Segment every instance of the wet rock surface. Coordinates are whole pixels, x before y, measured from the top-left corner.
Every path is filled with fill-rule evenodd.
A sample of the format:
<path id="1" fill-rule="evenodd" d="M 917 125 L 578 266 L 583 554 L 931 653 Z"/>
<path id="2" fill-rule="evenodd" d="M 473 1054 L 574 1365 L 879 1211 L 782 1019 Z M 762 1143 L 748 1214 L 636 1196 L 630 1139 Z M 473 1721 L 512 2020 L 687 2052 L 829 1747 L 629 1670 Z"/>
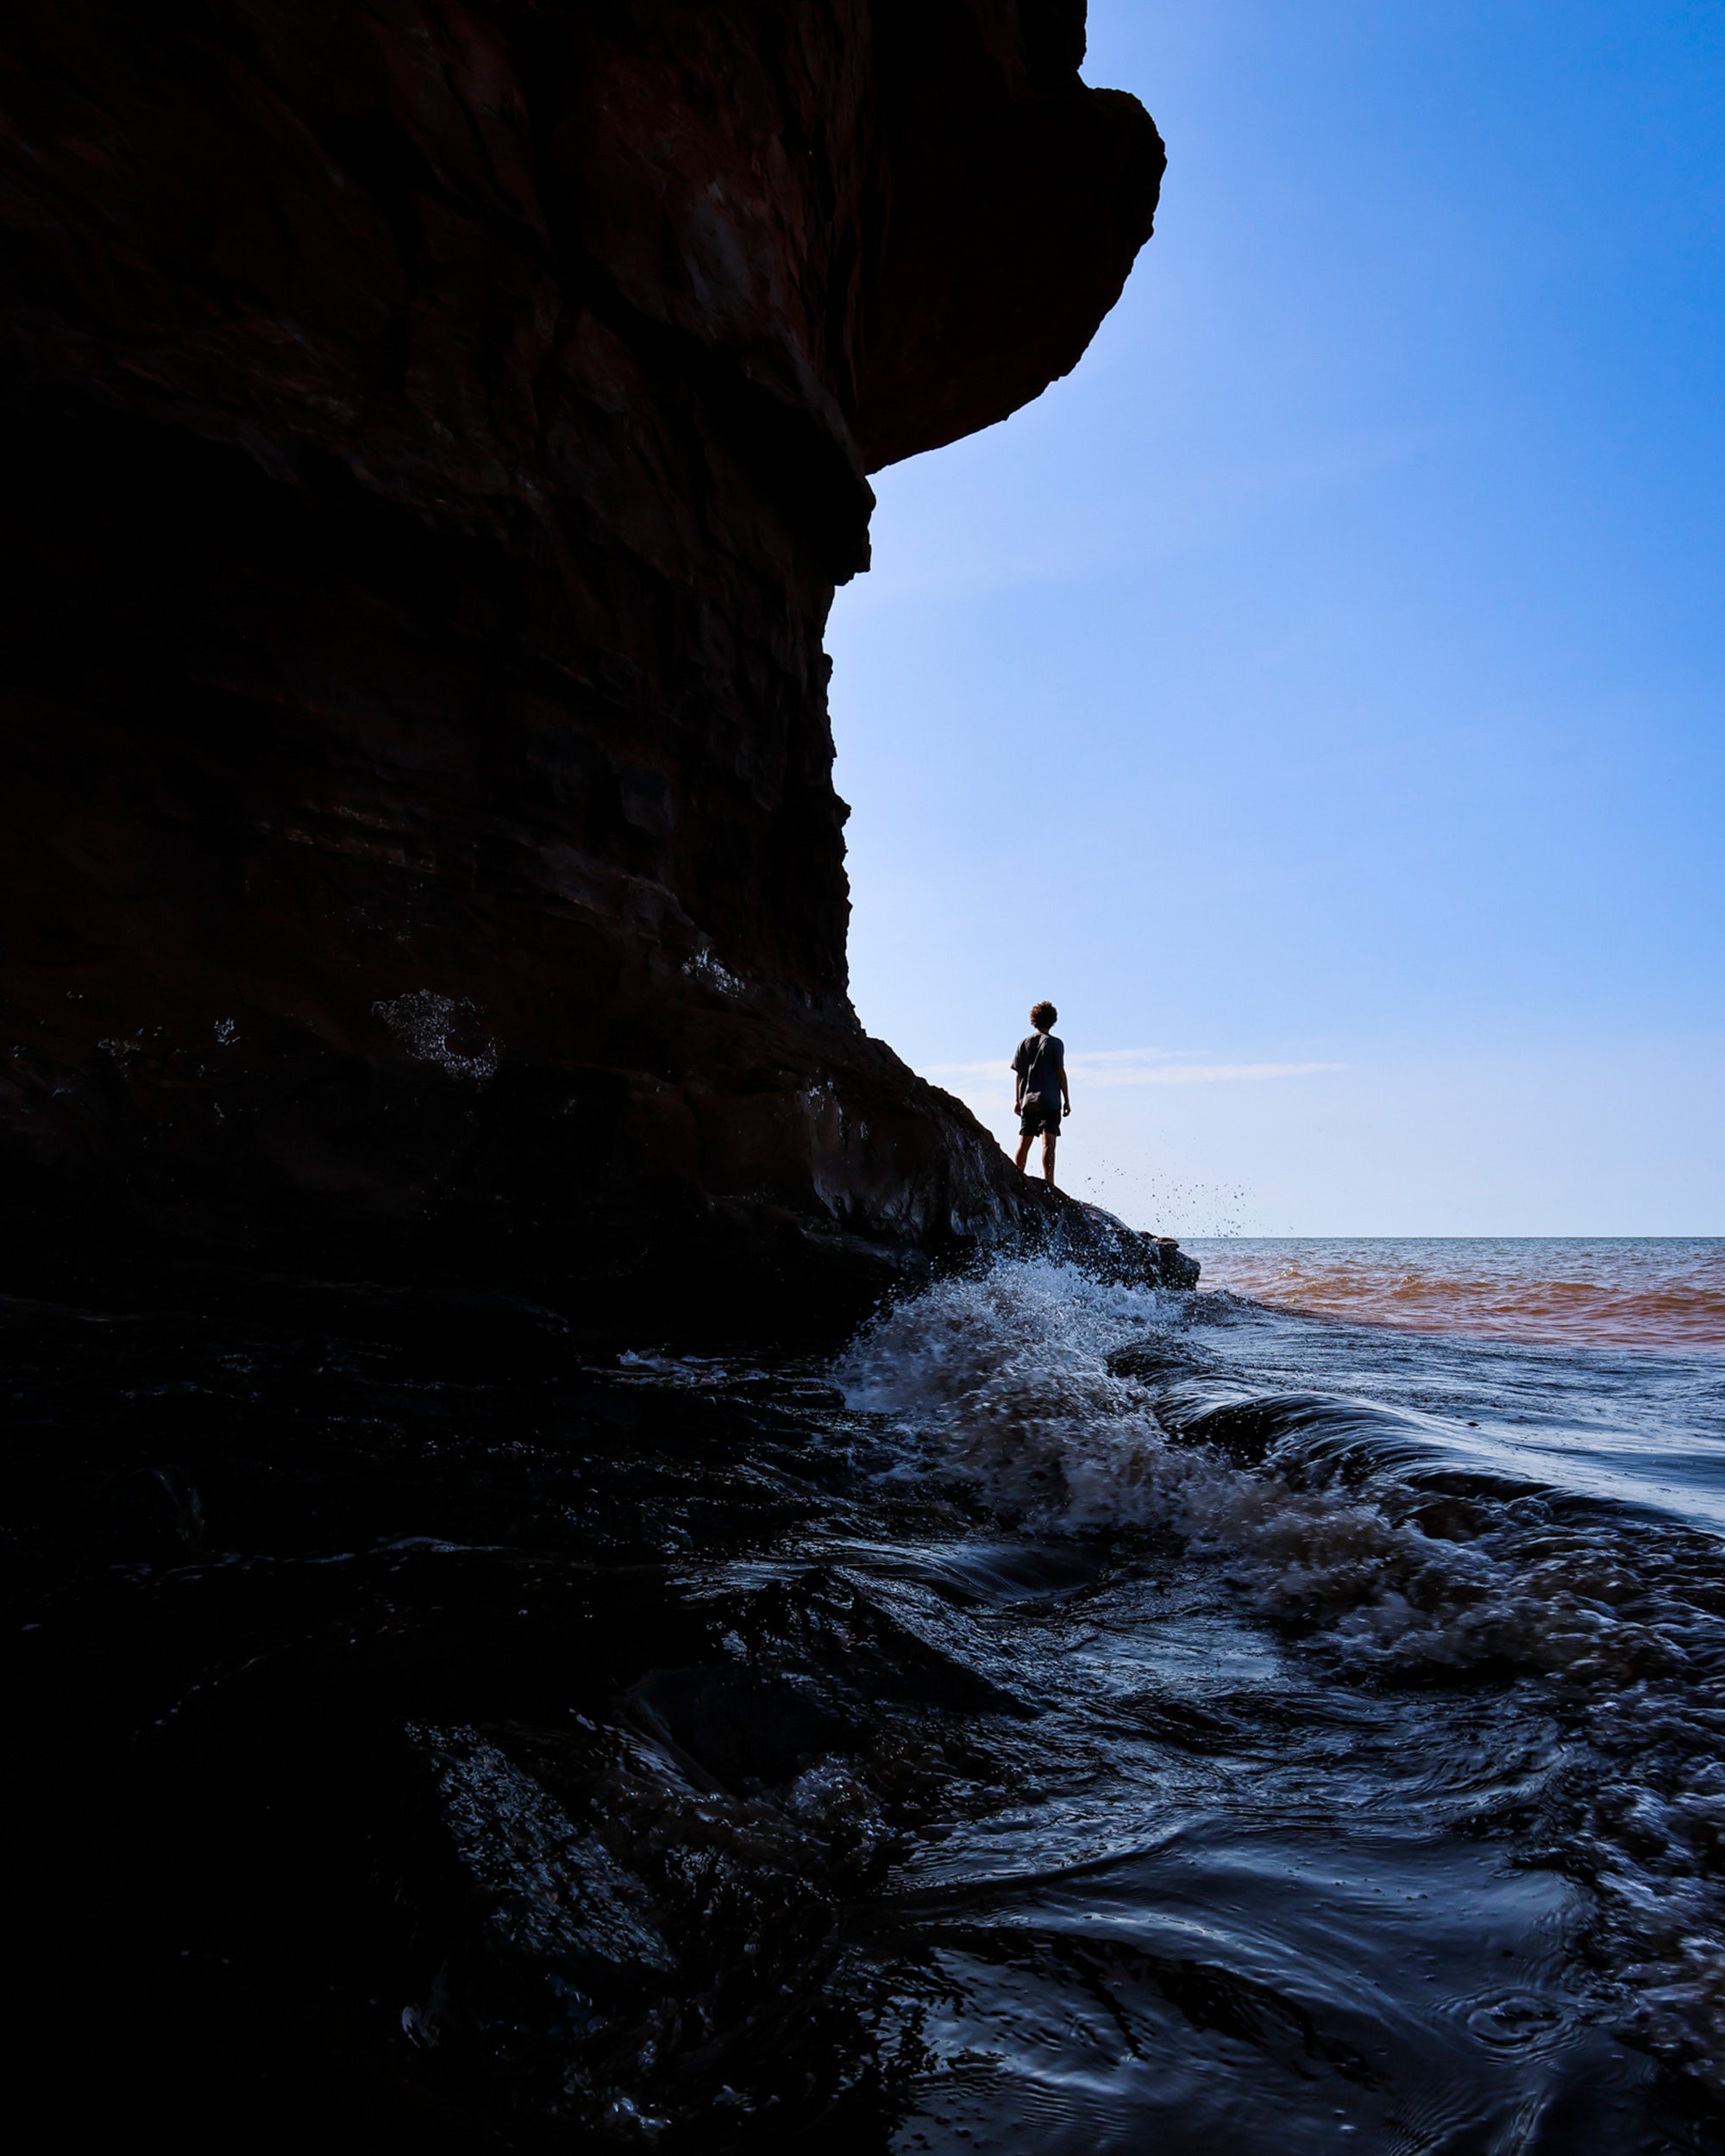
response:
<path id="1" fill-rule="evenodd" d="M 84 1392 L 60 1338 L 30 1375 L 51 1394 L 41 1442 L 15 1484 L 15 1559 L 34 1574 L 36 1630 L 13 1635 L 38 1661 L 27 1696 L 36 1741 L 12 1800 L 44 1858 L 23 1922 L 35 1967 L 16 2001 L 71 2088 L 74 2119 L 183 2116 L 202 2147 L 233 2121 L 289 2139 L 333 2110 L 355 2144 L 391 2127 L 470 2139 L 463 2103 L 486 2109 L 487 2070 L 537 2084 L 551 2051 L 567 2065 L 605 2015 L 637 2014 L 668 1952 L 644 1885 L 592 1835 L 578 1792 L 565 1798 L 511 1754 L 500 1724 L 518 1724 L 590 1770 L 571 1717 L 651 1662 L 669 1605 L 641 1476 L 678 1495 L 674 1460 L 646 1463 L 623 1432 L 641 1424 L 632 1395 L 614 1395 L 599 1463 L 569 1432 L 570 1476 L 544 1442 L 545 1381 L 518 1380 L 508 1438 L 463 1432 L 455 1392 L 391 1354 L 225 1340 L 239 1380 L 185 1382 L 204 1340 L 193 1326 L 138 1367 L 70 1465 L 63 1455 Z M 110 2023 L 116 1995 L 128 2003 L 107 2049 L 115 2095 L 77 2086 L 92 2016 Z M 627 1499 L 619 1510 L 579 1486 L 594 1472 Z M 549 1658 L 568 1680 L 554 1710 L 542 1702 Z M 596 1598 L 618 1623 L 595 1651 Z M 499 2146 L 515 2146 L 504 2099 Z M 273 1404 L 246 1397 L 266 1375 Z"/>
<path id="2" fill-rule="evenodd" d="M 32 1857 L 16 1877 L 8 2012 L 36 2054 L 30 2078 L 72 2131 L 172 2120 L 189 2145 L 343 2146 L 567 2147 L 572 2131 L 610 2146 L 796 2146 L 817 2124 L 875 2147 L 911 2054 L 881 2034 L 894 1995 L 888 1960 L 859 1946 L 845 1911 L 877 1894 L 907 1831 L 981 1770 L 978 1731 L 1028 1710 L 929 1620 L 870 1591 L 818 1545 L 852 1515 L 844 1489 L 871 1444 L 817 1368 L 765 1370 L 624 1353 L 523 1322 L 500 1374 L 498 1326 L 430 1313 L 417 1337 L 234 1330 L 198 1318 L 124 1317 L 14 1303 L 2 1312 L 9 1378 L 8 1658 L 25 1736 L 7 1798 L 12 1831 Z M 85 2071 L 98 2027 L 103 2074 Z"/>
<path id="3" fill-rule="evenodd" d="M 1324 1537 L 1352 1536 L 1355 1493 L 1260 1510 L 1243 1469 L 1182 1425 L 1187 1388 L 1227 1362 L 1228 1332 L 1195 1333 L 1193 1300 L 1119 1290 L 1042 1263 L 931 1293 L 870 1330 L 836 1363 L 628 1345 L 495 1300 L 321 1307 L 317 1325 L 0 1302 L 5 1382 L 3 1655 L 12 1752 L 5 1783 L 14 2106 L 51 2115 L 66 2141 L 172 2135 L 178 2147 L 924 2150 L 1130 2148 L 1302 2156 L 1335 2146 L 1553 2149 L 1571 2156 L 1718 2156 L 1717 2106 L 1648 2056 L 1688 2058 L 1626 2021 L 1576 1820 L 1609 1748 L 1535 1654 L 1490 1651 L 1477 1669 L 1377 1672 L 1338 1658 L 1333 1630 L 1371 1585 L 1320 1578 Z M 1158 1476 L 1226 1497 L 1226 1516 L 1149 1502 Z M 1477 1539 L 1478 1523 L 1433 1523 L 1428 1566 Z M 1274 1608 L 1251 1582 L 1276 1562 Z"/>
<path id="4" fill-rule="evenodd" d="M 363 9 L 231 0 L 142 11 L 127 0 L 18 0 L 0 27 L 0 417 L 9 480 L 0 511 L 0 1188 L 15 1287 L 39 1289 L 56 1259 L 149 1250 L 344 1276 L 529 1280 L 593 1311 L 780 1300 L 855 1313 L 944 1247 L 1087 1229 L 1084 1213 L 1026 1189 L 969 1114 L 860 1031 L 845 993 L 847 897 L 820 637 L 834 586 L 866 561 L 869 469 L 1000 419 L 1076 361 L 1150 230 L 1163 149 L 1136 102 L 1082 85 L 1082 9 L 1065 0 L 743 0 L 719 8 L 677 0 L 414 0 Z"/>

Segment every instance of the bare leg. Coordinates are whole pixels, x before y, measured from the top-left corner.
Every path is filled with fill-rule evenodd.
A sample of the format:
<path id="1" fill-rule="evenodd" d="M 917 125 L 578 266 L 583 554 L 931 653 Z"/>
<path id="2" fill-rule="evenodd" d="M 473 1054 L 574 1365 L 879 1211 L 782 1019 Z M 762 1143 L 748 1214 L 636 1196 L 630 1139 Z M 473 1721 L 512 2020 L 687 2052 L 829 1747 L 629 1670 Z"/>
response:
<path id="1" fill-rule="evenodd" d="M 1051 1132 L 1044 1132 L 1043 1141 L 1043 1169 L 1044 1180 L 1051 1188 L 1054 1183 L 1056 1137 Z"/>
<path id="2" fill-rule="evenodd" d="M 1030 1135 L 1026 1134 L 1021 1136 L 1015 1156 L 1015 1164 L 1019 1171 L 1025 1171 L 1032 1141 Z"/>

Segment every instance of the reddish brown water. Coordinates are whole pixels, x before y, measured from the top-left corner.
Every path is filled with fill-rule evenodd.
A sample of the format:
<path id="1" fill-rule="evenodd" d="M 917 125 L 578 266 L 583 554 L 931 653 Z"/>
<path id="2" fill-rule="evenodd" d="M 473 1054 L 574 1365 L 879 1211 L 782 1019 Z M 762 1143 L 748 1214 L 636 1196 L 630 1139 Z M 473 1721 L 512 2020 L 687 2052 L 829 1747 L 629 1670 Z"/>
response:
<path id="1" fill-rule="evenodd" d="M 1194 1244 L 1203 1263 L 1205 1291 L 1224 1290 L 1302 1314 L 1539 1344 L 1725 1351 L 1725 1240 L 1716 1238 L 1419 1238 L 1239 1239 Z"/>

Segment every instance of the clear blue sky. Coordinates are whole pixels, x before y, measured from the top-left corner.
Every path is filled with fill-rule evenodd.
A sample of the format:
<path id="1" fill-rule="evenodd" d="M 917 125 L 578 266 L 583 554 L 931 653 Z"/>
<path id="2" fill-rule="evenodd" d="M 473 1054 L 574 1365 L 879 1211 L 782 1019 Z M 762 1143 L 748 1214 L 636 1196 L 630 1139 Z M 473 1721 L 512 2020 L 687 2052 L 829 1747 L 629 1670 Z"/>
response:
<path id="1" fill-rule="evenodd" d="M 1057 1001 L 1076 1082 L 1061 1180 L 1151 1225 L 1276 1233 L 1715 1233 L 1725 1232 L 1725 880 L 1721 857 L 1725 688 L 1725 6 L 1622 0 L 1104 0 L 1092 6 L 1087 79 L 1136 91 L 1158 120 L 1170 154 L 1157 235 L 1078 371 L 1001 427 L 879 475 L 874 570 L 840 594 L 830 634 L 840 789 L 850 802 L 853 993 L 865 1024 L 1010 1131 L 1008 1061 L 1033 996 Z"/>

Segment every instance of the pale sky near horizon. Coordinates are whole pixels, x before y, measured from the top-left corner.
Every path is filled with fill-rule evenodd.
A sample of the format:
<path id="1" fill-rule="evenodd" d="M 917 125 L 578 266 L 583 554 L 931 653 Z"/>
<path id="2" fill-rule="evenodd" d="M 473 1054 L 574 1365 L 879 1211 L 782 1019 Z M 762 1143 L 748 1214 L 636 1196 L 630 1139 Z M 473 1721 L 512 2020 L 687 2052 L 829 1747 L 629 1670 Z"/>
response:
<path id="1" fill-rule="evenodd" d="M 1701 1234 L 1725 1232 L 1725 1042 L 1720 858 L 1725 641 L 1725 7 L 1603 0 L 1101 1 L 1092 5 L 1087 80 L 1135 91 L 1157 118 L 1170 152 L 1157 235 L 1079 369 L 1003 426 L 878 475 L 874 570 L 839 594 L 830 633 L 839 789 L 851 803 L 852 993 L 865 1024 L 1011 1138 L 1009 1059 L 1035 996 L 1058 1003 L 1076 1087 L 1060 1180 L 1142 1224 L 1198 1233 Z"/>

